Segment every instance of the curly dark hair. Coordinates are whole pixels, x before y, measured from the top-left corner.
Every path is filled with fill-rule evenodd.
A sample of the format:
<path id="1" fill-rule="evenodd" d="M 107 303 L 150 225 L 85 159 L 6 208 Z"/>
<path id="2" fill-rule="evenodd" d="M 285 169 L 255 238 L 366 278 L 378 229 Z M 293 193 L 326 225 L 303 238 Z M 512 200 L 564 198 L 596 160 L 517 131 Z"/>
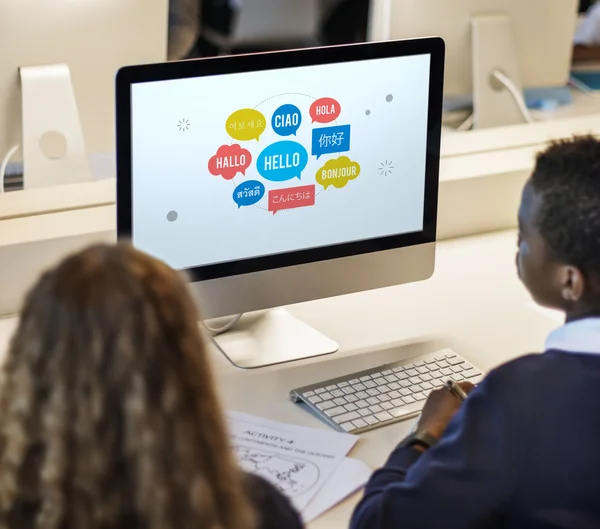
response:
<path id="1" fill-rule="evenodd" d="M 538 155 L 535 168 L 530 180 L 532 187 L 541 200 L 535 224 L 540 233 L 557 260 L 578 267 L 583 272 L 600 278 L 600 141 L 592 136 L 581 136 L 556 142 Z"/>
<path id="2" fill-rule="evenodd" d="M 0 391 L 0 528 L 8 529 L 253 529 L 255 515 L 244 492 L 243 476 L 231 454 L 222 411 L 218 401 L 204 343 L 198 325 L 198 314 L 183 279 L 166 265 L 126 245 L 92 247 L 70 257 L 41 277 L 26 299 L 18 327 L 9 348 Z"/>

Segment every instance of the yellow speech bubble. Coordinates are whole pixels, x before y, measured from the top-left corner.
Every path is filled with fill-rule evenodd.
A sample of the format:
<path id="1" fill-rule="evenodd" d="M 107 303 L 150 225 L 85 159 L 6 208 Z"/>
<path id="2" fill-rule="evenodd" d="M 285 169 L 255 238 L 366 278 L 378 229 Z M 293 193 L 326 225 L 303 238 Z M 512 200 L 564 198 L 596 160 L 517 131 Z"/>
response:
<path id="1" fill-rule="evenodd" d="M 342 156 L 328 161 L 316 172 L 316 181 L 326 189 L 331 185 L 337 188 L 342 188 L 346 186 L 349 180 L 353 180 L 359 176 L 360 172 L 360 165 L 346 156 Z"/>
<path id="2" fill-rule="evenodd" d="M 231 114 L 226 121 L 226 129 L 228 134 L 234 139 L 240 141 L 248 141 L 254 139 L 258 141 L 261 134 L 265 131 L 267 124 L 265 117 L 262 113 L 254 109 L 247 108 L 238 110 Z"/>

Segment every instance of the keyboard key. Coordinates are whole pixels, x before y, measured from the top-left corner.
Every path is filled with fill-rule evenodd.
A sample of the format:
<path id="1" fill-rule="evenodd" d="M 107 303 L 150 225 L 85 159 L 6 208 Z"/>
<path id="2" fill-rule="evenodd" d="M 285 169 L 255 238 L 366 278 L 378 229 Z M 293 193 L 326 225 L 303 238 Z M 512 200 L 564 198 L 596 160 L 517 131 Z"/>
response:
<path id="1" fill-rule="evenodd" d="M 395 367 L 397 368 L 392 369 L 393 372 L 397 374 L 403 371 L 405 369 L 401 366 L 399 367 Z"/>
<path id="2" fill-rule="evenodd" d="M 341 415 L 334 417 L 335 421 L 336 422 L 341 425 L 343 423 L 354 420 L 360 418 L 360 415 L 355 411 L 350 411 L 352 412 L 345 413 Z"/>
<path id="3" fill-rule="evenodd" d="M 470 378 L 468 377 L 479 375 L 480 373 L 479 371 L 474 368 L 470 368 L 470 369 L 465 370 L 462 372 L 462 376 L 465 378 Z"/>
<path id="4" fill-rule="evenodd" d="M 441 376 L 442 376 L 441 370 L 436 370 L 432 371 L 429 373 L 432 378 L 435 379 Z"/>
<path id="5" fill-rule="evenodd" d="M 435 358 L 435 360 L 439 362 L 440 361 L 444 361 L 445 359 L 445 354 L 440 354 L 442 355 L 437 355 Z"/>
<path id="6" fill-rule="evenodd" d="M 334 417 L 341 414 L 346 412 L 345 408 L 342 406 L 336 406 L 336 407 L 325 410 L 325 414 L 329 417 Z"/>
<path id="7" fill-rule="evenodd" d="M 360 382 L 359 379 L 355 378 L 353 379 L 352 379 L 348 381 L 350 385 L 358 384 Z"/>
<path id="8" fill-rule="evenodd" d="M 416 368 L 423 366 L 426 363 L 423 361 L 418 361 L 413 364 Z"/>
<path id="9" fill-rule="evenodd" d="M 410 387 L 412 385 L 410 381 L 408 380 L 402 380 L 400 383 L 400 385 L 404 388 Z"/>
<path id="10" fill-rule="evenodd" d="M 416 368 L 420 375 L 421 374 L 429 373 L 429 368 L 425 366 L 421 366 Z"/>
<path id="11" fill-rule="evenodd" d="M 327 410 L 336 406 L 334 402 L 333 404 L 333 401 L 325 401 L 317 404 L 317 408 L 322 411 L 323 411 Z"/>
<path id="12" fill-rule="evenodd" d="M 457 355 L 453 353 L 447 353 L 445 356 L 446 359 L 450 359 L 458 357 L 457 356 Z"/>
<path id="13" fill-rule="evenodd" d="M 411 396 L 406 396 L 402 398 L 402 399 L 405 404 L 410 404 L 415 402 L 415 399 Z"/>
<path id="14" fill-rule="evenodd" d="M 390 392 L 387 394 L 391 397 L 389 398 L 395 399 L 400 398 L 400 392 L 395 390 Z"/>
<path id="15" fill-rule="evenodd" d="M 342 388 L 343 393 L 346 395 L 354 394 L 356 391 L 356 389 L 355 388 L 351 386 L 347 386 L 347 387 Z"/>
<path id="16" fill-rule="evenodd" d="M 373 380 L 369 380 L 364 382 L 364 386 L 366 386 L 366 388 L 373 388 L 377 386 Z"/>
<path id="17" fill-rule="evenodd" d="M 366 391 L 368 395 L 372 396 L 372 397 L 376 396 L 380 394 L 380 392 L 379 388 L 371 388 Z"/>
<path id="18" fill-rule="evenodd" d="M 453 359 L 448 360 L 449 365 L 453 366 L 454 365 L 464 364 L 466 362 L 461 358 L 457 357 L 451 358 Z"/>
<path id="19" fill-rule="evenodd" d="M 407 388 L 403 388 L 400 390 L 400 394 L 403 396 L 408 396 L 412 394 L 412 392 L 410 388 L 408 386 Z"/>
<path id="20" fill-rule="evenodd" d="M 380 390 L 380 393 L 386 393 L 390 391 L 390 389 L 388 385 L 386 384 L 381 384 L 378 389 Z"/>
<path id="21" fill-rule="evenodd" d="M 412 388 L 407 388 L 409 389 L 414 393 L 423 391 L 422 384 L 416 384 L 411 387 Z"/>
<path id="22" fill-rule="evenodd" d="M 386 381 L 389 383 L 393 383 L 398 381 L 398 377 L 397 376 L 392 374 L 385 377 Z"/>
<path id="23" fill-rule="evenodd" d="M 362 391 L 358 392 L 354 395 L 360 399 L 365 399 L 369 397 L 368 393 L 365 392 L 367 391 Z"/>
<path id="24" fill-rule="evenodd" d="M 379 423 L 379 420 L 373 415 L 368 415 L 370 416 L 365 416 L 364 419 L 368 424 L 369 425 L 374 425 Z"/>
<path id="25" fill-rule="evenodd" d="M 394 372 L 391 370 L 386 370 L 382 372 L 382 375 L 385 376 L 391 375 Z"/>
<path id="26" fill-rule="evenodd" d="M 342 382 L 336 385 L 340 388 L 343 388 L 349 386 L 349 383 L 344 381 L 345 382 Z"/>
<path id="27" fill-rule="evenodd" d="M 369 409 L 365 408 L 358 410 L 359 415 L 363 416 L 361 417 L 367 417 L 365 416 L 371 415 L 371 413 Z"/>
<path id="28" fill-rule="evenodd" d="M 325 388 L 320 388 L 316 390 L 315 391 L 316 394 L 321 394 L 325 392 L 326 391 Z"/>
<path id="29" fill-rule="evenodd" d="M 438 362 L 437 361 L 437 365 L 440 369 L 449 367 L 449 365 L 447 361 L 443 360 Z"/>
<path id="30" fill-rule="evenodd" d="M 368 426 L 368 423 L 364 420 L 359 418 L 353 421 L 352 422 L 354 426 L 358 429 L 363 428 Z"/>
<path id="31" fill-rule="evenodd" d="M 415 413 L 421 411 L 423 405 L 423 401 L 417 402 L 399 407 L 389 411 L 393 417 L 400 417 Z"/>
<path id="32" fill-rule="evenodd" d="M 464 370 L 463 369 L 461 365 L 453 365 L 451 368 L 454 373 L 460 373 Z"/>
<path id="33" fill-rule="evenodd" d="M 448 368 L 445 368 L 441 370 L 442 375 L 447 376 L 451 376 L 453 375 L 453 371 L 452 370 Z"/>
<path id="34" fill-rule="evenodd" d="M 421 401 L 426 399 L 426 394 L 422 392 L 417 392 L 412 395 L 412 398 L 416 400 L 414 401 Z"/>
<path id="35" fill-rule="evenodd" d="M 346 399 L 347 402 L 352 403 L 357 401 L 359 399 L 354 395 L 346 395 L 345 399 Z"/>
<path id="36" fill-rule="evenodd" d="M 347 422 L 340 424 L 341 429 L 342 428 L 347 432 L 351 432 L 356 429 L 357 429 L 352 422 L 349 421 Z"/>
<path id="37" fill-rule="evenodd" d="M 409 378 L 409 376 L 407 372 L 405 371 L 402 372 L 397 374 L 398 379 L 401 381 Z"/>
<path id="38" fill-rule="evenodd" d="M 385 410 L 389 410 L 395 407 L 390 403 L 392 402 L 385 402 L 381 404 L 381 407 Z"/>
<path id="39" fill-rule="evenodd" d="M 426 391 L 428 391 L 432 390 L 434 386 L 433 385 L 431 382 L 424 382 L 420 384 L 422 389 Z"/>
<path id="40" fill-rule="evenodd" d="M 316 395 L 314 395 L 309 397 L 308 396 L 308 401 L 313 404 L 316 404 L 323 401 L 323 400 L 320 396 Z"/>
<path id="41" fill-rule="evenodd" d="M 366 386 L 360 383 L 358 384 L 353 385 L 353 386 L 356 391 L 363 391 L 367 389 Z"/>
<path id="42" fill-rule="evenodd" d="M 399 407 L 404 406 L 404 402 L 400 399 L 402 398 L 398 398 L 391 401 L 392 405 L 395 407 Z"/>
<path id="43" fill-rule="evenodd" d="M 369 408 L 372 413 L 375 414 L 384 410 L 383 409 L 379 404 L 376 405 L 372 406 Z"/>
<path id="44" fill-rule="evenodd" d="M 325 392 L 320 394 L 321 398 L 323 398 L 323 400 L 330 400 L 334 398 L 332 394 L 328 392 Z"/>
<path id="45" fill-rule="evenodd" d="M 330 391 L 331 395 L 334 397 L 340 397 L 344 396 L 344 394 L 341 390 L 337 389 L 337 390 Z"/>
<path id="46" fill-rule="evenodd" d="M 436 362 L 435 358 L 429 358 L 431 359 L 427 359 L 423 362 L 427 365 L 435 364 Z"/>
<path id="47" fill-rule="evenodd" d="M 423 374 L 419 377 L 423 382 L 432 380 L 432 378 L 430 374 Z"/>
<path id="48" fill-rule="evenodd" d="M 358 408 L 355 404 L 351 403 L 349 403 L 344 406 L 347 411 L 356 411 Z"/>
<path id="49" fill-rule="evenodd" d="M 415 377 L 419 374 L 417 370 L 415 369 L 411 369 L 407 371 L 408 376 L 411 377 Z"/>
<path id="50" fill-rule="evenodd" d="M 330 385 L 325 388 L 325 390 L 330 392 L 334 390 L 338 389 L 337 385 Z"/>
<path id="51" fill-rule="evenodd" d="M 367 401 L 363 400 L 360 400 L 356 402 L 356 404 L 359 409 L 368 407 L 370 405 Z"/>
<path id="52" fill-rule="evenodd" d="M 386 394 L 382 394 L 377 397 L 378 398 L 380 402 L 386 402 L 392 399 L 391 398 L 391 397 Z"/>
<path id="53" fill-rule="evenodd" d="M 421 383 L 421 379 L 417 376 L 409 378 L 409 381 L 413 386 Z"/>
<path id="54" fill-rule="evenodd" d="M 315 393 L 314 391 L 309 391 L 303 394 L 303 396 L 307 398 L 316 394 Z"/>
<path id="55" fill-rule="evenodd" d="M 347 402 L 345 398 L 341 397 L 337 398 L 336 397 L 333 401 L 336 405 L 341 406 L 345 405 Z"/>
<path id="56" fill-rule="evenodd" d="M 393 391 L 398 390 L 401 386 L 397 382 L 393 382 L 389 384 L 388 385 L 389 389 Z"/>
<path id="57" fill-rule="evenodd" d="M 393 419 L 393 417 L 390 413 L 386 411 L 381 411 L 383 412 L 377 413 L 376 412 L 375 416 L 378 420 L 382 422 Z"/>
<path id="58" fill-rule="evenodd" d="M 359 381 L 364 382 L 371 380 L 371 375 L 367 375 L 360 377 Z"/>
<path id="59" fill-rule="evenodd" d="M 371 405 L 375 405 L 379 404 L 379 400 L 375 397 L 370 397 L 366 399 L 366 402 Z"/>

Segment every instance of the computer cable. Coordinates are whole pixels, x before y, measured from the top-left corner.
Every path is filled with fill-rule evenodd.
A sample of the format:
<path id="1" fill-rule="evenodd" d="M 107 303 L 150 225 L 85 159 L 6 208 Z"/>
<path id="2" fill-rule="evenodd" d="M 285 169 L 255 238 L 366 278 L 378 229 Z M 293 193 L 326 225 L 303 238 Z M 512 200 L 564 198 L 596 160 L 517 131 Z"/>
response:
<path id="1" fill-rule="evenodd" d="M 212 338 L 216 336 L 224 333 L 228 331 L 235 326 L 244 313 L 233 316 L 231 320 L 222 326 L 217 328 L 213 328 L 207 325 L 205 321 L 203 324 L 204 326 L 209 333 Z"/>
<path id="2" fill-rule="evenodd" d="M 21 147 L 18 145 L 14 145 L 6 154 L 3 159 L 0 165 L 0 193 L 5 192 L 5 180 L 7 167 L 10 160 L 18 150 Z"/>
<path id="3" fill-rule="evenodd" d="M 528 108 L 527 107 L 523 94 L 511 79 L 499 70 L 494 70 L 491 75 L 506 88 L 510 93 L 518 107 L 520 112 L 527 123 L 534 123 L 535 121 Z"/>

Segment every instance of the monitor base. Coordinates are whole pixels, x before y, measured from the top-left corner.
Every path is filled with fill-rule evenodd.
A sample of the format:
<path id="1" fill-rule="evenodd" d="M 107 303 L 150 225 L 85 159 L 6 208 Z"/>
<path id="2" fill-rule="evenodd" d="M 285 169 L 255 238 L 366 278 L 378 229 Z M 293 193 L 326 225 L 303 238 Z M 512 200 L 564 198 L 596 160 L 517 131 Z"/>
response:
<path id="1" fill-rule="evenodd" d="M 232 364 L 243 369 L 251 369 L 273 365 L 329 354 L 336 352 L 339 348 L 338 344 L 305 323 L 291 315 L 287 310 L 280 308 L 272 310 L 244 315 L 233 329 L 212 339 L 216 345 Z"/>

